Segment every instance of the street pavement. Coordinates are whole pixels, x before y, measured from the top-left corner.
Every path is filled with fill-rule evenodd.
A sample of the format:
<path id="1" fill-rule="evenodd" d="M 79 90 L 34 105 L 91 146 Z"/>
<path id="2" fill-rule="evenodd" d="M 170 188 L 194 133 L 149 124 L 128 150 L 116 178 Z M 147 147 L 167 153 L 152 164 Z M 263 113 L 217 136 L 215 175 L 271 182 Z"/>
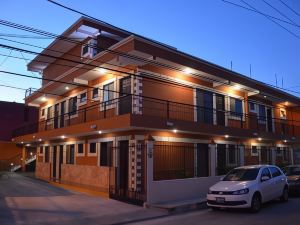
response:
<path id="1" fill-rule="evenodd" d="M 27 177 L 14 173 L 7 173 L 3 176 L 0 176 L 0 225 L 86 225 L 93 224 L 97 225 L 106 224 L 145 224 L 182 225 L 186 224 L 191 225 L 195 224 L 202 225 L 269 225 L 296 225 L 300 225 L 300 198 L 291 198 L 288 203 L 282 203 L 276 201 L 266 204 L 260 212 L 256 214 L 252 214 L 246 210 L 229 210 L 213 211 L 209 209 L 195 210 L 195 211 L 172 214 L 162 210 L 152 209 L 147 209 L 113 200 L 96 196 L 92 196 L 54 186 L 46 182 Z"/>

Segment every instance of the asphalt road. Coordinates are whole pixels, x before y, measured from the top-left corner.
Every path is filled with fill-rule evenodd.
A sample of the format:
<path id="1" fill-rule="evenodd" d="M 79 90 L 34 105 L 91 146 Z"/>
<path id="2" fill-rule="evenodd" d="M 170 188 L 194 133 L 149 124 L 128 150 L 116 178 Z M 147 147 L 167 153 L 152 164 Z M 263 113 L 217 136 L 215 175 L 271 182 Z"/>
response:
<path id="1" fill-rule="evenodd" d="M 200 210 L 187 213 L 165 217 L 158 219 L 154 219 L 146 221 L 133 224 L 169 225 L 191 225 L 195 224 L 200 225 L 300 225 L 300 198 L 290 198 L 289 202 L 285 203 L 282 203 L 278 201 L 271 202 L 263 206 L 262 210 L 258 213 L 254 214 L 246 210 L 229 210 L 213 211 L 209 209 Z"/>
<path id="2" fill-rule="evenodd" d="M 152 209 L 147 209 L 113 200 L 84 194 L 67 190 L 57 187 L 45 182 L 15 174 L 6 174 L 0 177 L 0 225 L 66 225 L 70 224 L 75 225 L 86 225 L 93 224 L 97 225 L 106 224 L 164 224 L 162 225 L 175 224 L 182 225 L 186 224 L 191 225 L 195 224 L 200 225 L 269 225 L 296 225 L 300 225 L 300 198 L 291 198 L 288 203 L 282 203 L 275 201 L 264 206 L 260 213 L 254 214 L 244 210 L 229 210 L 213 211 L 209 209 L 205 209 L 177 214 L 170 214 L 165 211 Z"/>

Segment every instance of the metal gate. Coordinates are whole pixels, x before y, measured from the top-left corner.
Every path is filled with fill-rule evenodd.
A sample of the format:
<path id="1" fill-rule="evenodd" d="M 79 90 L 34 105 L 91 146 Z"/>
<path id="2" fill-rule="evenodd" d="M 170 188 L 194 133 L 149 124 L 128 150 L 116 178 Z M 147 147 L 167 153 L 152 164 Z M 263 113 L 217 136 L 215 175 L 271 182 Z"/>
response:
<path id="1" fill-rule="evenodd" d="M 146 200 L 145 184 L 146 184 L 145 178 L 146 162 L 145 149 L 145 145 L 142 143 L 129 144 L 129 141 L 120 141 L 117 147 L 112 147 L 113 162 L 109 172 L 109 196 L 110 198 L 138 205 L 142 205 Z"/>

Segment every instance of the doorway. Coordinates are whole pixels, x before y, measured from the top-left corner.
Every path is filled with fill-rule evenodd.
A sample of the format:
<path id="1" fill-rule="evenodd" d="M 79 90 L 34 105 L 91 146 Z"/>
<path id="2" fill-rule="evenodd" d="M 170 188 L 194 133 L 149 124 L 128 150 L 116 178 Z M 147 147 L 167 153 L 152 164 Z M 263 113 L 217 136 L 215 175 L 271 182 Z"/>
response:
<path id="1" fill-rule="evenodd" d="M 216 109 L 217 125 L 224 126 L 225 126 L 225 99 L 224 95 L 216 94 Z"/>
<path id="2" fill-rule="evenodd" d="M 205 177 L 209 176 L 209 151 L 208 144 L 204 144 L 201 143 L 197 144 L 197 177 Z"/>
<path id="3" fill-rule="evenodd" d="M 119 105 L 119 115 L 121 115 L 131 113 L 132 109 L 132 105 L 131 88 L 131 76 L 120 79 L 120 86 Z"/>

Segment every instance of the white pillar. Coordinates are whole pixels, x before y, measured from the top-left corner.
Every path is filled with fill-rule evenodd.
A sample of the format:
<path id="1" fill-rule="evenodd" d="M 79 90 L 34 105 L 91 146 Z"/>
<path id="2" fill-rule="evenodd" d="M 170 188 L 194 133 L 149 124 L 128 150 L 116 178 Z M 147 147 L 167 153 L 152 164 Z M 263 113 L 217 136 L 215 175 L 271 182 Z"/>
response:
<path id="1" fill-rule="evenodd" d="M 275 147 L 271 147 L 270 149 L 271 153 L 271 162 L 274 166 L 276 163 L 276 148 Z"/>
<path id="2" fill-rule="evenodd" d="M 239 157 L 240 166 L 244 166 L 245 164 L 245 146 L 243 145 L 238 145 L 239 156 L 240 158 Z"/>
<path id="3" fill-rule="evenodd" d="M 209 152 L 210 168 L 210 176 L 216 176 L 216 163 L 217 161 L 216 144 L 209 144 Z"/>
<path id="4" fill-rule="evenodd" d="M 146 186 L 147 198 L 147 202 L 151 202 L 151 185 L 153 182 L 154 177 L 153 176 L 153 165 L 154 147 L 154 139 L 150 136 L 145 140 L 146 148 L 146 158 L 147 162 L 146 179 L 147 177 L 146 184 L 147 182 Z"/>

